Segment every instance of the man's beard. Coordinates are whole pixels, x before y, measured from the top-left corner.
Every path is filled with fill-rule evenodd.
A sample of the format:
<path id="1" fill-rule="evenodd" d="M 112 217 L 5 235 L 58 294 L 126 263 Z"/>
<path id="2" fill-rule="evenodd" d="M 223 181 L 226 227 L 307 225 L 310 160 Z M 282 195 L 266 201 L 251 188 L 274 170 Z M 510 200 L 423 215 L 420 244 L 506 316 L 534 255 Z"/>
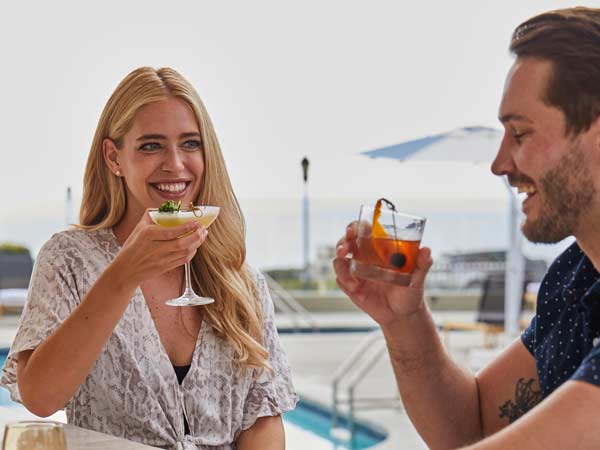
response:
<path id="1" fill-rule="evenodd" d="M 573 234 L 583 213 L 589 207 L 596 193 L 591 174 L 585 165 L 583 151 L 576 145 L 560 160 L 556 167 L 547 172 L 541 179 L 538 188 L 538 200 L 542 201 L 537 220 L 526 219 L 521 230 L 529 241 L 537 243 L 556 243 Z"/>

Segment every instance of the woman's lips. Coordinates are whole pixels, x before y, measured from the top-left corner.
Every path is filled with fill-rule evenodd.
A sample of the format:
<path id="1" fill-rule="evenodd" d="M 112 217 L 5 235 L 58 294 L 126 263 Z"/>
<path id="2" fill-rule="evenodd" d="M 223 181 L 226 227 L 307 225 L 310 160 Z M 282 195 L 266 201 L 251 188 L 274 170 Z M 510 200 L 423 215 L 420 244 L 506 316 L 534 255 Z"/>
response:
<path id="1" fill-rule="evenodd" d="M 150 183 L 150 186 L 163 198 L 169 200 L 179 200 L 183 198 L 187 193 L 191 182 L 187 181 L 181 182 L 172 182 Z"/>

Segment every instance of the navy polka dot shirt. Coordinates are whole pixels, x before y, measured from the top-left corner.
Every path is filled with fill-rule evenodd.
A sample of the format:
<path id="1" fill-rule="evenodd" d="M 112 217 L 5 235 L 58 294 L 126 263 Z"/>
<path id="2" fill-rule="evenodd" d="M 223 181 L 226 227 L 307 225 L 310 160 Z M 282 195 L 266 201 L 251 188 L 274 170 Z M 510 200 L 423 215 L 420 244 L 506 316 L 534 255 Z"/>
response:
<path id="1" fill-rule="evenodd" d="M 542 393 L 545 398 L 567 380 L 581 380 L 600 386 L 600 343 L 600 297 L 600 275 L 575 242 L 554 261 L 541 283 L 537 300 L 536 314 L 531 323 L 521 336 L 522 341 L 535 358 Z"/>

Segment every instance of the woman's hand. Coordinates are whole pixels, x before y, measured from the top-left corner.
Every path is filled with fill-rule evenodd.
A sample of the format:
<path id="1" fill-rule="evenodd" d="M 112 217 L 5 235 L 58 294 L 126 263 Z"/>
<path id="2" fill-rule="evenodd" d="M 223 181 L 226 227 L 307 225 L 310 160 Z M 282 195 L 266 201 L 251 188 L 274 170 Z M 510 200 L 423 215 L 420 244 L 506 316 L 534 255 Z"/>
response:
<path id="1" fill-rule="evenodd" d="M 345 236 L 338 241 L 336 248 L 336 256 L 333 263 L 337 278 L 337 284 L 350 298 L 357 306 L 368 314 L 384 328 L 420 310 L 424 305 L 424 283 L 426 275 L 432 264 L 430 249 L 425 247 L 421 248 L 417 257 L 415 268 L 411 278 L 410 286 L 399 286 L 388 283 L 363 279 L 352 276 L 350 272 L 350 260 L 348 256 L 356 251 L 356 243 L 357 223 L 353 222 L 348 226 Z"/>
<path id="2" fill-rule="evenodd" d="M 164 227 L 154 224 L 147 211 L 125 242 L 121 250 L 111 265 L 118 266 L 119 269 L 112 272 L 122 274 L 122 282 L 136 287 L 144 281 L 183 265 L 191 260 L 206 238 L 208 231 L 195 221 L 190 222 L 174 227 Z"/>

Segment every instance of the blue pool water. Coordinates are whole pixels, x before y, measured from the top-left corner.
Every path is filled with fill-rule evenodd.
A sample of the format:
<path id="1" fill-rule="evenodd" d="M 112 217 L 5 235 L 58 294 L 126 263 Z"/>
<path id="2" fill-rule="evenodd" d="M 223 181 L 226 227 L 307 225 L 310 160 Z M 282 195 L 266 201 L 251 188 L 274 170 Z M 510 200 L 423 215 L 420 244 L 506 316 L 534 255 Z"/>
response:
<path id="1" fill-rule="evenodd" d="M 0 405 L 9 407 L 19 405 L 19 404 L 14 402 L 10 399 L 10 395 L 7 389 L 0 387 Z M 0 368 L 4 366 L 5 361 L 8 354 L 9 349 L 3 348 L 5 349 L 0 349 Z"/>
<path id="2" fill-rule="evenodd" d="M 336 439 L 331 434 L 331 413 L 327 410 L 307 400 L 300 400 L 296 409 L 285 414 L 284 420 L 298 427 L 306 430 L 317 435 L 323 439 L 330 442 L 335 445 L 335 448 L 342 449 L 360 450 L 368 448 L 383 441 L 388 435 L 385 433 L 359 423 L 355 425 L 355 435 L 352 443 Z M 348 428 L 348 421 L 343 416 L 338 419 L 338 427 Z"/>
<path id="3" fill-rule="evenodd" d="M 352 443 L 337 440 L 331 436 L 331 415 L 329 411 L 313 403 L 306 400 L 301 400 L 296 409 L 285 414 L 284 419 L 286 422 L 305 430 L 320 437 L 323 441 L 332 443 L 333 448 L 359 450 L 368 448 L 382 441 L 386 438 L 386 434 L 361 424 L 357 424 L 355 428 L 356 432 L 355 437 Z M 22 407 L 22 405 L 11 401 L 9 392 L 4 388 L 0 387 L 0 405 L 8 407 Z M 8 349 L 0 349 L 0 367 L 3 367 L 8 353 Z M 342 417 L 337 421 L 341 427 L 347 427 L 347 420 Z"/>

